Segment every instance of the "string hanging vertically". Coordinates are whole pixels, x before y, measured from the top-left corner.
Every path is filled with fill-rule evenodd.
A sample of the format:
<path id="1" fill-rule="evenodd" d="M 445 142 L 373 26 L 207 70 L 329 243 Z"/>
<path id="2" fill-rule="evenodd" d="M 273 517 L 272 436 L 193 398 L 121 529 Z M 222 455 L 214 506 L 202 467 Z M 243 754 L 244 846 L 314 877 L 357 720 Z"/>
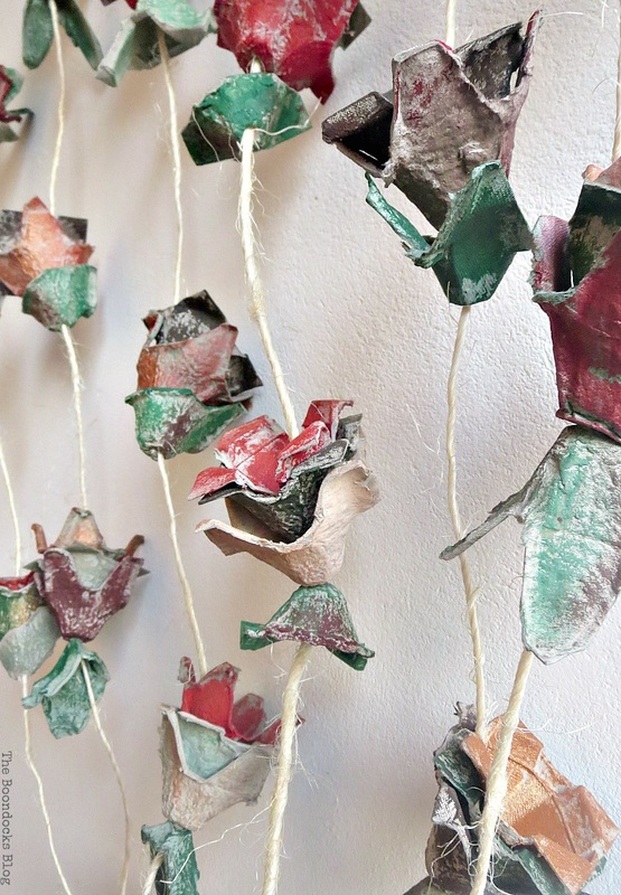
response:
<path id="1" fill-rule="evenodd" d="M 108 755 L 118 786 L 121 796 L 123 808 L 125 825 L 125 835 L 124 858 L 121 873 L 121 886 L 120 891 L 121 895 L 126 895 L 130 860 L 131 824 L 129 813 L 127 795 L 122 780 L 120 769 L 112 747 L 103 729 L 96 700 L 94 694 L 89 672 L 86 664 L 82 659 L 81 668 L 95 725 L 103 745 Z"/>
<path id="2" fill-rule="evenodd" d="M 170 536 L 173 548 L 178 576 L 181 584 L 185 606 L 195 643 L 201 677 L 207 674 L 208 669 L 205 649 L 196 615 L 192 591 L 188 577 L 182 559 L 178 537 L 176 517 L 171 492 L 169 479 L 165 460 L 160 452 L 157 456 L 158 466 L 161 476 L 170 523 Z"/>
<path id="3" fill-rule="evenodd" d="M 175 93 L 170 71 L 170 57 L 163 32 L 158 30 L 158 45 L 164 71 L 168 98 L 169 116 L 169 128 L 173 166 L 173 177 L 175 204 L 177 220 L 177 245 L 174 282 L 174 305 L 181 300 L 181 274 L 184 236 L 183 213 L 181 198 L 181 164 L 177 120 L 177 106 Z M 169 519 L 169 529 L 178 577 L 180 582 L 186 611 L 194 640 L 201 677 L 207 674 L 208 668 L 205 649 L 196 614 L 192 590 L 183 561 L 179 542 L 176 519 L 169 478 L 164 457 L 158 452 L 157 460 L 163 487 Z"/>
<path id="4" fill-rule="evenodd" d="M 455 445 L 455 438 L 457 414 L 457 377 L 464 339 L 471 308 L 465 305 L 461 310 L 454 343 L 447 387 L 447 406 L 446 447 L 448 470 L 448 506 L 454 535 L 458 541 L 464 534 L 460 515 L 457 493 L 457 465 Z M 466 600 L 468 624 L 472 646 L 475 692 L 476 729 L 480 736 L 485 740 L 486 724 L 486 703 L 484 665 L 485 660 L 478 618 L 477 601 L 478 590 L 473 581 L 468 559 L 462 554 L 459 558 L 462 582 Z M 445 32 L 446 42 L 450 47 L 454 47 L 456 39 L 457 0 L 446 0 L 445 15 Z"/>
<path id="5" fill-rule="evenodd" d="M 615 162 L 621 155 L 621 0 L 620 0 L 618 13 L 619 21 L 618 39 L 619 43 L 617 63 L 616 88 L 616 105 L 614 134 L 612 154 L 612 161 Z"/>
<path id="6" fill-rule="evenodd" d="M 84 431 L 82 411 L 82 401 L 81 396 L 83 387 L 75 345 L 70 329 L 67 325 L 63 325 L 61 331 L 65 344 L 71 372 L 74 411 L 78 443 L 78 463 L 81 506 L 86 509 L 88 505 L 86 485 L 86 459 L 84 439 Z"/>
<path id="7" fill-rule="evenodd" d="M 281 721 L 279 756 L 274 792 L 270 808 L 269 826 L 266 841 L 264 859 L 264 875 L 262 895 L 276 895 L 278 887 L 284 816 L 288 799 L 289 786 L 292 774 L 296 727 L 298 715 L 297 711 L 303 674 L 311 656 L 312 646 L 303 643 L 298 647 L 289 672 L 283 696 L 283 707 Z"/>
<path id="8" fill-rule="evenodd" d="M 15 497 L 2 442 L 0 439 L 0 468 L 2 472 L 8 500 L 10 513 L 14 529 L 15 545 L 15 576 L 17 579 L 20 575 L 22 563 L 22 548 L 20 527 L 16 507 Z"/>
<path id="9" fill-rule="evenodd" d="M 57 7 L 56 0 L 49 0 L 49 7 L 51 15 L 54 44 L 59 75 L 58 125 L 53 158 L 52 160 L 49 192 L 50 210 L 52 214 L 56 214 L 56 187 L 64 134 L 65 118 L 66 80 Z"/>
<path id="10" fill-rule="evenodd" d="M 241 176 L 238 215 L 238 219 L 245 262 L 246 277 L 251 293 L 251 312 L 257 324 L 266 356 L 271 368 L 276 389 L 289 435 L 294 438 L 299 432 L 292 401 L 285 379 L 280 361 L 274 345 L 268 321 L 264 288 L 259 269 L 259 257 L 260 253 L 256 235 L 253 213 L 253 199 L 256 179 L 254 165 L 254 151 L 255 129 L 247 128 L 243 133 L 240 145 L 241 161 Z M 251 72 L 261 71 L 261 64 L 254 60 L 251 66 Z"/>
<path id="11" fill-rule="evenodd" d="M 507 708 L 502 718 L 502 725 L 486 786 L 485 805 L 478 831 L 479 851 L 471 895 L 484 895 L 487 884 L 497 826 L 508 787 L 508 764 L 514 735 L 520 720 L 520 714 L 528 679 L 534 659 L 534 654 L 524 649 L 521 655 Z"/>
<path id="12" fill-rule="evenodd" d="M 162 865 L 164 858 L 163 854 L 158 853 L 151 859 L 147 875 L 145 878 L 142 890 L 142 895 L 152 895 L 159 870 Z"/>
<path id="13" fill-rule="evenodd" d="M 66 895 L 73 895 L 62 869 L 55 845 L 42 779 L 33 759 L 32 750 L 29 713 L 27 709 L 23 709 L 23 716 L 25 740 L 25 754 L 27 764 L 36 781 L 39 800 L 45 823 L 50 849 L 55 867 L 65 894 Z M 22 694 L 24 698 L 28 696 L 28 675 L 23 675 L 21 679 L 22 683 Z"/>

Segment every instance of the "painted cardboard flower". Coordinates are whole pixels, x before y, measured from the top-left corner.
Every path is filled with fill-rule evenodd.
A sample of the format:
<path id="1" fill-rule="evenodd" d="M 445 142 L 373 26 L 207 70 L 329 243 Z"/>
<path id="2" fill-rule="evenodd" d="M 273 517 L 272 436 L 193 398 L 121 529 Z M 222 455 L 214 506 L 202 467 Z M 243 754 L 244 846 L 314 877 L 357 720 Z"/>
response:
<path id="1" fill-rule="evenodd" d="M 188 0 L 137 0 L 137 3 L 130 3 L 134 10 L 124 22 L 112 45 L 97 69 L 96 77 L 110 86 L 118 86 L 126 71 L 151 69 L 160 64 L 159 33 L 163 35 L 169 56 L 174 57 L 198 45 L 213 28 L 211 12 L 197 13 Z"/>
<path id="2" fill-rule="evenodd" d="M 384 199 L 371 177 L 367 174 L 368 188 L 367 203 L 378 212 L 401 239 L 406 254 L 417 266 L 433 269 L 449 302 L 459 305 L 470 305 L 488 300 L 495 293 L 517 251 L 527 251 L 533 246 L 530 230 L 519 208 L 500 161 L 486 163 L 474 169 L 466 186 L 452 197 L 450 210 L 436 237 L 424 237 L 408 219 Z"/>
<path id="3" fill-rule="evenodd" d="M 164 706 L 160 749 L 163 773 L 162 812 L 171 821 L 191 830 L 198 830 L 210 819 L 233 805 L 241 802 L 254 803 L 258 798 L 269 772 L 270 762 L 280 728 L 279 719 L 267 725 L 262 697 L 250 693 L 235 702 L 234 691 L 239 671 L 228 663 L 220 664 L 197 682 L 190 659 L 183 659 L 181 667 L 181 679 L 185 683 L 181 710 Z"/>
<path id="4" fill-rule="evenodd" d="M 58 331 L 65 325 L 71 327 L 82 317 L 90 317 L 96 308 L 96 269 L 86 263 L 95 249 L 86 243 L 86 221 L 73 218 L 55 218 L 39 198 L 34 198 L 25 205 L 23 212 L 5 211 L 0 212 L 0 290 L 2 294 L 22 296 L 22 311 L 33 316 L 51 331 Z"/>
<path id="5" fill-rule="evenodd" d="M 0 142 L 15 142 L 19 137 L 19 132 L 11 125 L 19 125 L 25 118 L 29 119 L 33 112 L 27 108 L 8 110 L 7 106 L 16 96 L 20 92 L 23 82 L 23 77 L 13 69 L 0 65 Z"/>
<path id="6" fill-rule="evenodd" d="M 161 855 L 162 861 L 155 879 L 155 895 L 198 895 L 197 883 L 200 876 L 195 854 L 192 832 L 167 821 L 159 825 L 149 826 L 144 825 L 141 829 L 141 836 L 143 843 L 148 844 L 152 859 Z"/>
<path id="7" fill-rule="evenodd" d="M 109 618 L 127 604 L 136 578 L 140 574 L 144 561 L 133 554 L 144 541 L 143 536 L 135 535 L 126 548 L 114 550 L 107 547 L 91 513 L 86 510 L 74 508 L 70 513 L 56 542 L 48 546 L 42 527 L 37 524 L 33 525 L 38 550 L 43 556 L 31 566 L 41 595 L 56 617 L 62 635 L 65 639 L 76 638 L 85 642 L 94 639 Z"/>
<path id="8" fill-rule="evenodd" d="M 86 649 L 78 639 L 72 639 L 67 644 L 61 656 L 50 673 L 34 684 L 30 695 L 22 700 L 23 707 L 29 709 L 41 704 L 51 732 L 57 738 L 80 733 L 86 725 L 91 714 L 91 706 L 85 677 L 85 673 L 89 676 L 94 697 L 96 702 L 100 700 L 109 679 L 109 674 L 103 660 L 95 653 Z"/>
<path id="9" fill-rule="evenodd" d="M 621 448 L 610 439 L 590 429 L 572 426 L 565 429 L 522 489 L 495 507 L 483 523 L 441 554 L 443 560 L 456 557 L 500 523 L 512 516 L 523 524 L 522 539 L 525 550 L 521 606 L 522 635 L 525 647 L 546 664 L 585 648 L 615 602 L 621 585 Z"/>
<path id="10" fill-rule="evenodd" d="M 38 67 L 49 52 L 54 36 L 49 0 L 27 0 L 24 12 L 22 33 L 23 39 L 23 61 L 31 69 Z M 80 49 L 90 66 L 96 70 L 102 56 L 100 44 L 90 26 L 84 17 L 76 0 L 56 1 L 59 22 L 74 45 Z"/>
<path id="11" fill-rule="evenodd" d="M 270 148 L 309 129 L 311 124 L 301 96 L 272 73 L 249 73 L 228 77 L 217 90 L 206 95 L 202 101 L 193 107 L 190 120 L 182 132 L 182 137 L 195 164 L 200 165 L 218 162 L 230 158 L 241 159 L 240 144 L 245 130 L 251 128 L 255 130 L 254 151 Z"/>
<path id="12" fill-rule="evenodd" d="M 136 413 L 136 434 L 140 449 L 155 460 L 160 453 L 167 459 L 181 452 L 200 452 L 233 421 L 244 413 L 246 402 L 254 390 L 262 384 L 248 357 L 236 348 L 237 329 L 226 322 L 226 318 L 204 290 L 163 311 L 151 311 L 144 320 L 150 334 L 138 360 L 138 390 L 126 399 Z"/>
<path id="13" fill-rule="evenodd" d="M 215 454 L 224 466 L 203 470 L 196 480 L 189 498 L 201 497 L 200 504 L 224 495 L 231 524 L 208 519 L 197 527 L 227 555 L 245 551 L 278 569 L 298 583 L 310 585 L 324 583 L 342 566 L 347 532 L 354 518 L 375 504 L 379 498 L 375 479 L 357 457 L 360 416 L 344 417 L 342 412 L 352 403 L 344 401 L 315 401 L 310 406 L 299 436 L 292 440 L 270 418 L 261 417 L 228 433 L 218 443 Z"/>
<path id="14" fill-rule="evenodd" d="M 356 670 L 363 670 L 369 658 L 374 657 L 375 653 L 359 641 L 343 594 L 331 584 L 298 588 L 265 625 L 244 621 L 241 625 L 240 645 L 242 649 L 258 650 L 278 641 L 292 640 L 317 646 L 323 646 L 348 665 Z"/>
<path id="15" fill-rule="evenodd" d="M 382 178 L 386 184 L 395 183 L 421 211 L 434 227 L 440 228 L 451 206 L 451 196 L 465 187 L 473 170 L 484 163 L 499 160 L 508 175 L 517 120 L 529 90 L 532 56 L 539 15 L 537 11 L 529 21 L 525 36 L 521 36 L 521 23 L 514 24 L 453 50 L 440 40 L 403 52 L 393 59 L 393 92 L 386 95 L 371 93 L 326 119 L 323 124 L 323 137 L 373 176 Z"/>
<path id="16" fill-rule="evenodd" d="M 347 31 L 346 46 L 369 21 L 365 13 L 359 14 L 350 28 L 350 22 L 358 4 L 357 0 L 324 0 L 320 3 L 310 0 L 303 0 L 297 3 L 283 3 L 278 0 L 215 0 L 213 11 L 218 27 L 218 45 L 234 53 L 242 69 L 248 70 L 253 60 L 258 59 L 266 71 L 274 73 L 296 91 L 309 87 L 322 102 L 326 101 L 335 86 L 331 65 L 334 50 Z"/>
<path id="17" fill-rule="evenodd" d="M 558 416 L 602 432 L 621 443 L 621 164 L 617 162 L 605 171 L 591 167 L 585 173 L 586 177 L 575 213 L 569 223 L 552 216 L 540 217 L 534 232 L 535 254 L 532 283 L 535 292 L 534 299 L 549 317 L 555 359 L 559 405 Z"/>
<path id="18" fill-rule="evenodd" d="M 514 735 L 509 762 L 508 786 L 495 841 L 493 891 L 537 892 L 541 895 L 579 895 L 588 881 L 598 874 L 618 833 L 617 828 L 591 794 L 583 786 L 576 786 L 554 768 L 544 753 L 542 743 L 521 724 Z M 477 827 L 481 816 L 486 783 L 503 718 L 491 722 L 489 742 L 484 743 L 473 730 L 472 718 L 465 714 L 450 732 L 434 758 L 439 790 L 434 809 L 434 827 L 427 847 L 426 862 L 432 883 L 442 892 L 466 895 L 472 890 L 469 870 L 477 850 Z"/>
<path id="19" fill-rule="evenodd" d="M 57 623 L 49 608 L 45 606 L 38 590 L 34 575 L 31 571 L 26 576 L 0 579 L 0 661 L 9 675 L 14 679 L 34 673 L 51 653 L 60 635 Z"/>

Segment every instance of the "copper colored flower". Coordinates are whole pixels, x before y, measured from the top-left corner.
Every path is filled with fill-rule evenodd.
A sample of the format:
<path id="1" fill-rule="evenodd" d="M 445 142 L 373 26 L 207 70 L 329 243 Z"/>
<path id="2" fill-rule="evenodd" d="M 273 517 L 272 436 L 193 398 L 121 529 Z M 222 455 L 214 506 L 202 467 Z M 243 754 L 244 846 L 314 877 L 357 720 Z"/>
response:
<path id="1" fill-rule="evenodd" d="M 143 542 L 143 537 L 136 534 L 125 549 L 114 550 L 107 547 L 90 511 L 74 508 L 70 513 L 56 542 L 48 546 L 41 525 L 33 524 L 38 548 L 43 557 L 32 565 L 40 592 L 56 617 L 64 639 L 76 638 L 82 641 L 90 641 L 97 635 L 109 617 L 124 607 L 128 602 L 134 582 L 141 571 L 144 561 L 133 554 Z"/>

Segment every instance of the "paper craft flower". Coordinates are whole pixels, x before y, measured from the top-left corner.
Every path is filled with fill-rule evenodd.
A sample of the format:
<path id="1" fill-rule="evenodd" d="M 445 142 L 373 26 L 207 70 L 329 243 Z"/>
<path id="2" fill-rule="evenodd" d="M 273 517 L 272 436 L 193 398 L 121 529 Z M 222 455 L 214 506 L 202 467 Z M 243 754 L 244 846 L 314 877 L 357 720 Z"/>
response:
<path id="1" fill-rule="evenodd" d="M 555 769 L 543 752 L 543 744 L 521 724 L 514 735 L 508 767 L 508 787 L 494 844 L 494 887 L 501 891 L 538 892 L 542 895 L 579 895 L 587 883 L 600 872 L 618 832 L 617 828 L 591 794 L 583 786 L 576 786 Z M 434 812 L 434 828 L 427 848 L 426 861 L 431 880 L 442 891 L 467 895 L 471 888 L 469 869 L 477 851 L 477 827 L 481 815 L 486 783 L 503 719 L 496 718 L 490 726 L 489 742 L 485 743 L 473 732 L 471 718 L 463 716 L 434 756 L 439 791 Z"/>
<path id="2" fill-rule="evenodd" d="M 22 35 L 23 39 L 23 61 L 31 69 L 38 67 L 46 56 L 53 42 L 54 34 L 49 0 L 27 0 L 24 11 Z M 59 23 L 75 46 L 79 48 L 92 68 L 96 69 L 102 57 L 101 47 L 93 31 L 81 12 L 77 0 L 63 0 L 56 3 Z"/>
<path id="3" fill-rule="evenodd" d="M 350 30 L 348 26 L 357 5 L 357 0 L 325 0 L 321 3 L 305 0 L 294 4 L 268 0 L 215 0 L 213 11 L 217 24 L 218 45 L 234 53 L 242 69 L 248 70 L 253 59 L 258 59 L 266 71 L 274 73 L 292 88 L 299 91 L 309 86 L 322 103 L 326 101 L 335 87 L 331 64 L 333 52 L 346 31 L 355 36 L 360 26 Z"/>
<path id="4" fill-rule="evenodd" d="M 0 142 L 12 142 L 18 140 L 19 134 L 11 125 L 20 124 L 24 118 L 28 118 L 33 114 L 29 108 L 22 108 L 11 110 L 6 109 L 7 104 L 13 100 L 20 91 L 23 83 L 23 77 L 13 69 L 0 65 Z"/>
<path id="5" fill-rule="evenodd" d="M 257 800 L 269 772 L 270 761 L 280 728 L 279 719 L 267 725 L 262 698 L 252 693 L 234 702 L 234 691 L 239 671 L 227 662 L 212 669 L 197 683 L 191 661 L 185 658 L 182 662 L 182 679 L 185 683 L 181 710 L 163 706 L 163 721 L 160 751 L 163 771 L 162 813 L 172 821 L 191 830 L 198 830 L 210 819 L 235 804 L 242 802 L 251 803 Z"/>
<path id="6" fill-rule="evenodd" d="M 133 554 L 144 541 L 143 536 L 135 535 L 126 548 L 114 550 L 107 547 L 91 513 L 86 510 L 74 508 L 70 513 L 56 542 L 48 546 L 42 526 L 33 524 L 38 550 L 43 557 L 31 565 L 41 595 L 56 617 L 64 639 L 75 638 L 87 642 L 95 637 L 109 618 L 127 604 L 136 578 L 140 574 L 144 561 Z"/>
<path id="7" fill-rule="evenodd" d="M 22 213 L 4 210 L 0 215 L 0 289 L 2 293 L 22 297 L 22 311 L 33 316 L 51 331 L 58 331 L 65 325 L 72 327 L 80 318 L 92 315 L 96 306 L 96 269 L 86 263 L 95 249 L 86 243 L 86 220 L 54 217 L 39 198 L 34 198 L 25 205 Z"/>
<path id="8" fill-rule="evenodd" d="M 140 831 L 143 843 L 148 844 L 152 859 L 161 855 L 162 861 L 155 878 L 155 895 L 198 895 L 197 885 L 199 877 L 192 832 L 169 822 L 153 826 L 143 826 Z"/>
<path id="9" fill-rule="evenodd" d="M 49 674 L 34 684 L 30 695 L 22 700 L 23 707 L 29 709 L 41 704 L 51 732 L 57 738 L 80 733 L 86 725 L 91 713 L 91 706 L 84 674 L 88 673 L 96 703 L 100 700 L 109 679 L 108 671 L 102 659 L 95 653 L 85 649 L 79 640 L 71 639 L 67 644 L 61 656 Z"/>
<path id="10" fill-rule="evenodd" d="M 534 230 L 535 258 L 532 281 L 535 292 L 534 299 L 549 316 L 556 368 L 559 409 L 556 416 L 603 432 L 617 442 L 621 442 L 621 164 L 617 162 L 605 171 L 588 169 L 586 173 L 596 179 L 585 181 L 575 214 L 569 223 L 552 216 L 541 217 Z"/>
<path id="11" fill-rule="evenodd" d="M 31 572 L 25 576 L 0 579 L 0 661 L 9 675 L 15 679 L 35 672 L 52 651 L 60 633 L 56 622 L 51 612 L 43 603 L 34 578 L 34 574 Z"/>
<path id="12" fill-rule="evenodd" d="M 225 495 L 231 525 L 214 520 L 203 521 L 198 528 L 227 555 L 245 551 L 278 569 L 298 583 L 312 585 L 326 582 L 342 565 L 347 531 L 354 518 L 375 504 L 379 498 L 376 480 L 356 456 L 360 417 L 342 417 L 343 411 L 351 402 L 317 401 L 311 404 L 299 436 L 292 440 L 270 419 L 261 417 L 228 433 L 217 445 L 215 453 L 224 467 L 205 469 L 197 478 L 189 498 L 201 496 L 201 503 Z"/>
<path id="13" fill-rule="evenodd" d="M 516 124 L 529 89 L 532 55 L 539 17 L 538 11 L 530 18 L 525 36 L 521 36 L 521 23 L 512 25 L 453 50 L 440 40 L 400 54 L 393 60 L 393 92 L 386 95 L 371 93 L 326 119 L 323 124 L 323 137 L 375 177 L 381 177 L 386 184 L 395 183 L 421 211 L 434 227 L 440 228 L 450 208 L 452 195 L 465 187 L 472 171 L 483 163 L 499 160 L 508 175 Z"/>
<path id="14" fill-rule="evenodd" d="M 529 228 L 519 208 L 500 162 L 489 162 L 474 169 L 465 187 L 452 197 L 452 205 L 436 237 L 423 237 L 408 219 L 386 201 L 369 175 L 367 203 L 378 212 L 401 239 L 408 258 L 422 268 L 432 268 L 450 302 L 457 305 L 472 305 L 489 299 L 496 291 L 516 253 L 532 248 L 532 239 Z"/>
<path id="15" fill-rule="evenodd" d="M 274 74 L 266 73 L 250 73 L 228 77 L 217 90 L 205 96 L 200 104 L 193 106 L 191 118 L 181 134 L 195 164 L 200 165 L 218 162 L 230 158 L 241 159 L 240 144 L 245 130 L 251 128 L 255 130 L 254 151 L 270 148 L 310 128 L 311 124 L 301 97 Z"/>
<path id="16" fill-rule="evenodd" d="M 233 421 L 245 412 L 245 403 L 254 390 L 262 384 L 248 357 L 236 348 L 237 329 L 226 322 L 226 318 L 204 290 L 163 311 L 151 311 L 144 320 L 150 334 L 138 360 L 138 390 L 126 399 L 136 413 L 136 435 L 141 450 L 154 459 L 161 453 L 166 459 L 183 452 L 200 452 Z"/>
<path id="17" fill-rule="evenodd" d="M 323 646 L 348 665 L 356 670 L 364 670 L 368 659 L 376 654 L 358 640 L 344 595 L 330 583 L 317 586 L 298 588 L 289 599 L 272 617 L 265 625 L 244 621 L 241 625 L 240 645 L 242 649 L 258 650 L 278 641 L 291 640 L 318 646 Z"/>
<path id="18" fill-rule="evenodd" d="M 170 58 L 175 57 L 199 44 L 213 28 L 211 12 L 198 13 L 187 0 L 137 0 L 137 3 L 130 3 L 134 11 L 122 24 L 120 31 L 97 69 L 96 77 L 110 86 L 117 86 L 128 69 L 143 70 L 156 67 L 161 61 L 158 34 L 162 32 Z"/>
<path id="19" fill-rule="evenodd" d="M 525 550 L 521 608 L 522 635 L 525 647 L 546 664 L 585 648 L 615 602 L 621 586 L 621 479 L 621 449 L 614 442 L 590 429 L 573 426 L 565 429 L 524 487 L 494 508 L 486 520 L 454 546 L 444 549 L 442 559 L 453 559 L 511 515 L 523 523 L 522 540 Z"/>

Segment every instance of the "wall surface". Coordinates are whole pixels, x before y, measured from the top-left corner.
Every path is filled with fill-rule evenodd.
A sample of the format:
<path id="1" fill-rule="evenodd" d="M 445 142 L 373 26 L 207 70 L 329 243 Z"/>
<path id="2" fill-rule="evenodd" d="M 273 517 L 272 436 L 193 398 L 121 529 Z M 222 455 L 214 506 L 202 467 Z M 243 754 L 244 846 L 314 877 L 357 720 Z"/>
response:
<path id="1" fill-rule="evenodd" d="M 456 319 L 431 274 L 413 267 L 386 226 L 365 206 L 363 173 L 320 139 L 320 118 L 369 91 L 388 88 L 392 54 L 443 35 L 443 3 L 364 0 L 374 23 L 349 50 L 336 56 L 337 88 L 325 108 L 316 112 L 312 131 L 256 158 L 261 188 L 257 218 L 265 254 L 263 268 L 274 335 L 299 414 L 314 397 L 351 396 L 364 414 L 367 459 L 381 483 L 383 501 L 355 524 L 338 584 L 347 595 L 358 632 L 378 653 L 361 675 L 317 650 L 304 685 L 299 757 L 286 819 L 281 894 L 399 895 L 420 879 L 435 788 L 431 754 L 453 722 L 453 704 L 472 700 L 471 666 L 458 568 L 436 558 L 452 537 L 446 507 L 445 390 Z M 172 301 L 176 230 L 163 70 L 130 74 L 116 91 L 93 79 L 80 54 L 64 41 L 68 83 L 67 128 L 60 170 L 58 212 L 87 218 L 99 273 L 99 310 L 75 329 L 86 388 L 84 398 L 90 504 L 110 546 L 125 544 L 136 531 L 145 534 L 148 576 L 124 611 L 111 620 L 94 644 L 113 674 L 101 709 L 119 758 L 134 824 L 132 893 L 140 891 L 139 824 L 160 822 L 159 705 L 179 703 L 178 657 L 193 651 L 167 533 L 167 521 L 158 470 L 135 445 L 132 410 L 122 401 L 135 387 L 135 364 L 144 336 L 141 316 Z M 480 521 L 491 506 L 521 486 L 560 431 L 547 319 L 530 300 L 528 256 L 518 257 L 494 299 L 472 312 L 459 382 L 458 452 L 460 501 L 465 524 Z M 612 146 L 618 13 L 596 0 L 548 0 L 536 54 L 534 82 L 518 128 L 511 180 L 529 223 L 541 213 L 571 216 L 587 163 L 607 164 Z M 61 340 L 21 313 L 18 300 L 6 299 L 0 322 L 0 427 L 17 497 L 23 535 L 34 557 L 29 525 L 39 521 L 53 538 L 78 496 L 70 382 Z M 561 770 L 593 791 L 609 812 L 621 822 L 619 610 L 615 610 L 586 652 L 552 667 L 535 667 L 522 715 Z M 292 593 L 288 579 L 246 557 L 225 558 L 193 529 L 206 512 L 184 500 L 195 474 L 210 462 L 210 452 L 170 462 L 182 544 L 211 664 L 228 660 L 243 669 L 239 687 L 264 693 L 270 711 L 276 713 L 293 646 L 243 654 L 237 645 L 240 619 L 265 620 Z M 122 849 L 122 812 L 110 768 L 92 724 L 81 736 L 53 741 L 40 711 L 32 714 L 34 748 L 47 793 L 58 849 L 74 895 L 116 893 Z M 257 332 L 250 321 L 236 218 L 239 167 L 233 162 L 196 169 L 183 149 L 183 190 L 186 237 L 182 278 L 186 295 L 206 287 L 240 331 L 240 345 L 252 356 L 266 384 L 253 411 L 280 414 Z M 490 697 L 497 712 L 505 705 L 520 650 L 518 615 L 521 557 L 518 525 L 508 521 L 471 551 L 480 597 Z M 19 687 L 5 676 L 0 683 L 0 751 L 12 753 L 13 894 L 59 893 L 31 776 L 24 762 Z M 257 807 L 236 807 L 214 820 L 196 839 L 204 895 L 259 892 L 270 782 Z M 28 79 L 19 100 L 37 112 L 26 140 L 0 147 L 0 206 L 18 209 L 35 194 L 47 201 L 58 97 L 57 69 L 52 55 Z M 235 60 L 210 39 L 173 63 L 181 122 L 188 121 L 191 105 L 237 70 Z M 459 0 L 458 42 L 528 16 L 533 9 L 521 0 Z M 0 63 L 20 68 L 20 2 L 1 0 Z M 81 4 L 107 48 L 127 7 L 90 0 Z M 604 876 L 589 888 L 592 895 L 617 894 L 621 875 L 621 847 L 616 847 Z M 2 574 L 12 574 L 14 541 L 5 496 L 0 501 Z M 389 195 L 404 210 L 408 203 L 392 188 Z M 224 516 L 218 503 L 208 513 Z"/>

